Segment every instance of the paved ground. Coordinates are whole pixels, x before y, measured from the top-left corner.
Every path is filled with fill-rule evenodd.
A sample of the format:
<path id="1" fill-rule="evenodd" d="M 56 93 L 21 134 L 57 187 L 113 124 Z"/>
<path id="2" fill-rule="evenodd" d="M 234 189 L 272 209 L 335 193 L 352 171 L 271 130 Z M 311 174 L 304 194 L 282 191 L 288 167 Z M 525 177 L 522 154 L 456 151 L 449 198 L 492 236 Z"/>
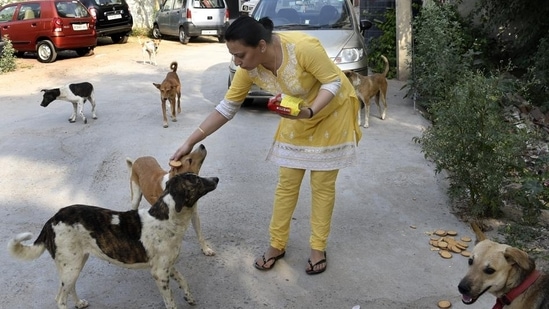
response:
<path id="1" fill-rule="evenodd" d="M 390 81 L 388 118 L 383 122 L 377 116 L 377 108 L 372 108 L 371 128 L 363 129 L 364 137 L 359 146 L 360 162 L 357 167 L 342 170 L 338 182 L 338 195 L 328 253 L 328 269 L 324 274 L 311 277 L 304 272 L 309 251 L 308 234 L 309 190 L 305 179 L 300 202 L 294 216 L 291 237 L 286 256 L 270 272 L 261 272 L 252 267 L 252 260 L 268 246 L 268 225 L 277 168 L 264 160 L 278 119 L 260 104 L 244 108 L 230 123 L 204 142 L 209 152 L 201 174 L 220 177 L 219 188 L 199 202 L 204 233 L 217 253 L 214 257 L 202 256 L 192 229 L 185 238 L 178 267 L 186 275 L 197 302 L 196 308 L 347 308 L 359 305 L 363 308 L 435 308 L 438 300 L 449 299 L 455 308 L 467 308 L 461 302 L 456 287 L 467 267 L 467 259 L 458 255 L 446 261 L 428 247 L 429 234 L 438 228 L 456 230 L 459 236 L 473 236 L 467 225 L 459 221 L 449 210 L 444 179 L 434 173 L 434 166 L 424 159 L 419 146 L 412 141 L 429 124 L 413 108 L 412 102 L 405 100 L 401 82 Z M 37 235 L 45 221 L 61 207 L 75 203 L 86 203 L 121 210 L 129 209 L 128 173 L 124 161 L 126 157 L 155 156 L 165 166 L 170 155 L 222 97 L 227 84 L 228 54 L 224 45 L 206 40 L 185 46 L 165 40 L 161 44 L 157 67 L 143 64 L 139 47 L 134 40 L 125 45 L 102 45 L 92 57 L 75 58 L 70 54 L 52 64 L 41 64 L 33 59 L 21 59 L 19 71 L 0 76 L 0 100 L 2 108 L 0 135 L 0 239 L 4 244 L 17 233 L 28 231 Z M 126 270 L 91 257 L 76 286 L 80 296 L 88 300 L 91 308 L 163 308 L 162 300 L 149 273 L 144 270 Z M 58 282 L 54 265 L 47 253 L 32 263 L 14 260 L 1 249 L 0 308 L 54 308 Z M 58 101 L 44 109 L 40 105 L 40 89 L 83 80 L 91 81 L 96 87 L 99 119 L 70 124 L 67 120 L 71 108 L 69 103 Z M 183 85 L 183 114 L 166 129 L 162 128 L 158 94 L 152 83 L 161 81 L 172 60 L 177 60 Z M 487 308 L 495 301 L 488 294 L 470 309 Z M 180 292 L 175 288 L 179 308 L 189 308 Z M 87 105 L 84 112 L 91 116 Z"/>

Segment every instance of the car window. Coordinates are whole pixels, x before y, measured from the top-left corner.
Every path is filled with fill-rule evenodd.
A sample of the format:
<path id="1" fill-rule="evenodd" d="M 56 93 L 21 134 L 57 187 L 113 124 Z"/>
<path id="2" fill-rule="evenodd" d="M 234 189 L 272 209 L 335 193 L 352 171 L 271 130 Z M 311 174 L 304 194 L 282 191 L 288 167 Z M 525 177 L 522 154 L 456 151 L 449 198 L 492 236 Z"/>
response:
<path id="1" fill-rule="evenodd" d="M 1 11 L 0 12 L 0 22 L 2 22 L 11 21 L 15 12 L 16 6 L 10 6 L 5 8 Z"/>
<path id="2" fill-rule="evenodd" d="M 117 5 L 123 4 L 123 1 L 121 0 L 94 0 L 94 2 L 99 6 L 103 6 L 112 5 L 119 4 Z"/>
<path id="3" fill-rule="evenodd" d="M 253 13 L 253 17 L 258 20 L 263 17 L 268 16 L 273 20 L 275 27 L 293 27 L 296 29 L 320 28 L 327 29 L 352 29 L 353 27 L 350 8 L 348 6 L 346 1 L 332 0 L 322 0 L 292 1 L 280 0 L 263 0 L 258 3 L 256 8 Z"/>
<path id="4" fill-rule="evenodd" d="M 23 3 L 20 8 L 18 15 L 18 20 L 24 20 L 35 19 L 40 17 L 40 4 L 38 3 L 31 3 L 29 4 Z"/>
<path id="5" fill-rule="evenodd" d="M 194 0 L 193 3 L 193 7 L 196 8 L 224 8 L 225 6 L 223 0 Z"/>
<path id="6" fill-rule="evenodd" d="M 86 17 L 90 16 L 88 10 L 78 1 L 72 1 L 70 2 L 64 1 L 62 2 L 56 2 L 55 4 L 57 12 L 60 17 L 71 18 L 75 18 Z"/>
<path id="7" fill-rule="evenodd" d="M 174 6 L 174 0 L 167 0 L 163 3 L 162 10 L 163 11 L 167 11 L 172 10 L 172 9 Z"/>

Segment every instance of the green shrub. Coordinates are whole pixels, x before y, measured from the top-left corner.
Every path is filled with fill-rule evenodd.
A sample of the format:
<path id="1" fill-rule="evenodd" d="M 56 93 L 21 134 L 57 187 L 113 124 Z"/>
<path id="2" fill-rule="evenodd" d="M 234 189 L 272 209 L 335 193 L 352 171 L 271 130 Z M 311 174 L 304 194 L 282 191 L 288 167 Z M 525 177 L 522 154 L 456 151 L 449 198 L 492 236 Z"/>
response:
<path id="1" fill-rule="evenodd" d="M 431 110 L 435 125 L 428 128 L 420 138 L 415 139 L 421 146 L 426 158 L 433 160 L 436 166 L 436 172 L 447 171 L 450 182 L 449 195 L 454 202 L 464 205 L 469 214 L 475 217 L 492 216 L 500 215 L 504 192 L 507 182 L 522 166 L 520 155 L 524 145 L 523 139 L 517 133 L 514 126 L 503 118 L 500 103 L 502 92 L 498 89 L 499 80 L 495 78 L 487 78 L 479 73 L 468 72 L 463 74 L 453 87 L 448 89 L 445 100 L 433 105 Z"/>
<path id="2" fill-rule="evenodd" d="M 0 73 L 4 73 L 14 71 L 16 68 L 16 62 L 15 51 L 11 42 L 6 35 L 2 39 L 2 40 L 5 44 L 2 52 L 0 56 Z"/>
<path id="3" fill-rule="evenodd" d="M 422 8 L 421 13 L 413 22 L 413 46 L 408 49 L 412 60 L 409 64 L 411 71 L 411 77 L 408 83 L 409 90 L 408 94 L 413 93 L 418 94 L 419 104 L 428 110 L 433 103 L 442 100 L 452 87 L 461 79 L 463 74 L 471 68 L 470 57 L 465 57 L 467 50 L 461 19 L 455 5 L 433 5 Z"/>
<path id="4" fill-rule="evenodd" d="M 368 57 L 369 67 L 375 72 L 383 72 L 385 68 L 385 64 L 380 56 L 382 55 L 386 56 L 389 62 L 389 71 L 386 78 L 394 78 L 396 75 L 396 14 L 394 9 L 390 9 L 386 11 L 384 21 L 374 20 L 378 28 L 383 31 L 382 35 L 377 38 L 373 38 L 368 45 Z"/>

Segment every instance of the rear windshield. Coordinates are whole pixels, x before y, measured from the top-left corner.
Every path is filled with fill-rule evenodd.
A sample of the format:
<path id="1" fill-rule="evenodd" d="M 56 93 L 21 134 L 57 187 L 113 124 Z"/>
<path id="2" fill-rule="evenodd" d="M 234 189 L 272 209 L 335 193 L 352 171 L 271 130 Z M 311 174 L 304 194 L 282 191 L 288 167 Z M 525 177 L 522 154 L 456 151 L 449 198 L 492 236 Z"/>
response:
<path id="1" fill-rule="evenodd" d="M 196 8 L 215 8 L 217 9 L 226 7 L 225 6 L 223 0 L 194 0 L 193 3 L 193 7 Z"/>
<path id="2" fill-rule="evenodd" d="M 89 17 L 90 15 L 87 9 L 78 1 L 59 1 L 55 3 L 58 14 L 61 17 L 70 18 L 74 18 Z"/>
<path id="3" fill-rule="evenodd" d="M 120 5 L 124 3 L 123 0 L 94 0 L 95 3 L 99 6 Z"/>
<path id="4" fill-rule="evenodd" d="M 257 20 L 267 16 L 271 18 L 274 24 L 275 28 L 294 29 L 353 29 L 353 20 L 351 16 L 353 13 L 345 0 L 308 0 L 298 1 L 276 0 L 261 0 L 258 4 L 253 12 L 253 17 Z"/>

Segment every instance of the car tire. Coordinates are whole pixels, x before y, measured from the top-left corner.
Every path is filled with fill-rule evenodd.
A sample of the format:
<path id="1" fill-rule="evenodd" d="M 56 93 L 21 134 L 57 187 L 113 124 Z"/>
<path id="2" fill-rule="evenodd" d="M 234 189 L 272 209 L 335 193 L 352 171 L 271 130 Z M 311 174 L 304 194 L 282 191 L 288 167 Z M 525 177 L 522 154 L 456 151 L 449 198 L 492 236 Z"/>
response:
<path id="1" fill-rule="evenodd" d="M 90 52 L 90 48 L 80 48 L 75 50 L 76 54 L 81 57 L 86 55 Z"/>
<path id="2" fill-rule="evenodd" d="M 221 43 L 225 43 L 225 36 L 223 35 L 219 35 L 218 38 L 219 42 Z"/>
<path id="3" fill-rule="evenodd" d="M 188 43 L 190 38 L 185 32 L 182 26 L 181 28 L 180 26 L 179 31 L 179 39 L 180 43 L 185 44 L 187 44 Z"/>
<path id="4" fill-rule="evenodd" d="M 128 35 L 122 34 L 116 34 L 118 35 L 113 35 L 111 36 L 111 40 L 116 44 L 123 44 L 127 43 L 128 39 Z"/>
<path id="5" fill-rule="evenodd" d="M 57 52 L 52 42 L 48 40 L 41 40 L 43 41 L 39 41 L 36 48 L 37 56 L 38 61 L 44 63 L 50 63 L 55 61 L 57 57 Z"/>
<path id="6" fill-rule="evenodd" d="M 161 33 L 157 24 L 156 24 L 153 26 L 152 35 L 155 39 L 160 39 L 162 35 L 161 34 Z"/>

